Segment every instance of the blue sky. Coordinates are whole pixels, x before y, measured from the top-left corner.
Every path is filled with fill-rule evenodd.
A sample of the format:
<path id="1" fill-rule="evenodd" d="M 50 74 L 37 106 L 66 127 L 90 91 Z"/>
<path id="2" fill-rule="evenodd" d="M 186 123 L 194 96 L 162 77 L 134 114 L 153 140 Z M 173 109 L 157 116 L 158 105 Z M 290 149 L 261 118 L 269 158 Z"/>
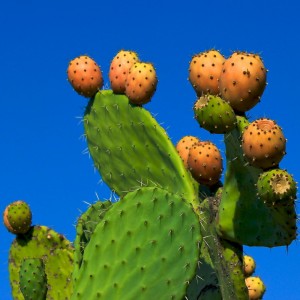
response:
<path id="1" fill-rule="evenodd" d="M 108 199 L 111 194 L 107 187 L 100 183 L 100 176 L 94 171 L 91 158 L 83 153 L 86 147 L 85 141 L 80 138 L 84 129 L 80 122 L 87 100 L 74 93 L 66 79 L 68 61 L 81 54 L 88 54 L 96 60 L 102 69 L 106 86 L 108 87 L 108 72 L 110 61 L 120 49 L 135 50 L 143 61 L 150 61 L 155 65 L 159 81 L 156 94 L 146 107 L 154 114 L 167 130 L 174 144 L 184 135 L 195 135 L 203 140 L 210 139 L 222 148 L 221 135 L 213 136 L 201 129 L 193 118 L 192 106 L 195 100 L 195 94 L 187 79 L 189 62 L 193 54 L 212 48 L 218 49 L 227 57 L 236 49 L 260 53 L 268 70 L 268 85 L 259 104 L 249 114 L 252 120 L 264 116 L 276 120 L 283 130 L 287 138 L 287 153 L 280 166 L 286 169 L 299 181 L 300 175 L 298 159 L 299 139 L 298 124 L 300 107 L 298 91 L 300 62 L 297 57 L 300 46 L 299 34 L 300 24 L 298 13 L 300 7 L 296 0 L 287 2 L 259 1 L 156 1 L 147 2 L 137 1 L 62 1 L 11 1 L 1 1 L 0 8 L 1 63 L 0 78 L 0 130 L 1 136 L 0 159 L 0 211 L 4 210 L 6 205 L 13 201 L 22 199 L 29 203 L 34 215 L 33 220 L 34 224 L 46 225 L 65 235 L 72 241 L 75 235 L 74 225 L 81 211 L 87 208 L 86 202 L 92 203 L 97 199 L 96 194 L 102 199 Z M 282 247 L 274 249 L 245 247 L 245 252 L 255 258 L 258 266 L 256 274 L 262 278 L 267 286 L 267 292 L 264 299 L 300 299 L 300 278 L 298 268 L 300 261 L 300 244 L 295 242 L 287 249 Z M 0 281 L 1 299 L 11 299 L 7 268 L 8 251 L 13 238 L 4 227 L 0 225 Z"/>

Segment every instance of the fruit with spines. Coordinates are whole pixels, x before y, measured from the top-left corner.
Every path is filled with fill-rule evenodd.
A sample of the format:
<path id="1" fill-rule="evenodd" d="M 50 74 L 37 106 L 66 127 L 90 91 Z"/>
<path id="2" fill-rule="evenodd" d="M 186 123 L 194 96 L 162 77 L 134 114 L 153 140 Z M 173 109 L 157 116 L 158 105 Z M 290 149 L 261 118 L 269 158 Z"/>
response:
<path id="1" fill-rule="evenodd" d="M 47 277 L 45 271 L 45 267 L 42 258 L 26 258 L 22 263 L 20 269 L 20 289 L 23 295 L 25 300 L 37 300 L 46 299 L 47 291 L 48 290 L 47 283 Z"/>
<path id="2" fill-rule="evenodd" d="M 225 101 L 218 96 L 208 95 L 204 95 L 199 98 L 194 105 L 194 111 L 195 117 L 201 127 L 207 130 L 212 133 L 222 134 L 230 132 L 234 128 L 236 124 L 236 117 L 234 112 L 231 106 Z"/>
<path id="3" fill-rule="evenodd" d="M 248 289 L 249 299 L 250 300 L 257 300 L 262 299 L 263 296 L 266 290 L 266 287 L 261 278 L 256 276 L 251 276 L 253 277 L 247 277 L 245 280 Z"/>
<path id="4" fill-rule="evenodd" d="M 266 86 L 267 71 L 259 55 L 251 53 L 236 51 L 230 57 L 225 60 L 219 81 L 219 85 L 221 96 L 224 100 L 228 101 L 235 111 L 242 112 L 247 111 L 256 105 L 260 100 Z"/>
<path id="5" fill-rule="evenodd" d="M 137 53 L 133 51 L 124 50 L 120 50 L 113 59 L 110 65 L 109 74 L 109 79 L 111 87 L 114 93 L 118 94 L 123 93 L 125 93 L 126 83 L 126 79 L 128 75 L 129 71 L 129 70 L 134 63 L 139 61 L 139 59 Z"/>
<path id="6" fill-rule="evenodd" d="M 203 185 L 212 186 L 218 182 L 222 174 L 223 169 L 223 165 L 222 158 L 220 151 L 216 146 L 216 145 L 211 142 L 207 141 L 201 141 L 192 146 L 189 152 L 188 163 L 189 169 L 194 179 Z"/>
<path id="7" fill-rule="evenodd" d="M 148 62 L 137 62 L 132 65 L 126 78 L 126 86 L 125 93 L 129 99 L 132 104 L 138 105 L 142 105 L 148 103 L 151 99 L 156 90 L 157 83 L 158 81 L 155 69 L 152 63 Z"/>
<path id="8" fill-rule="evenodd" d="M 251 256 L 247 255 L 244 255 L 243 258 L 243 272 L 245 276 L 246 277 L 250 277 L 255 272 L 256 266 L 255 260 Z"/>
<path id="9" fill-rule="evenodd" d="M 188 159 L 189 151 L 193 145 L 201 141 L 200 140 L 200 139 L 194 136 L 192 136 L 188 135 L 181 138 L 176 145 L 176 149 L 183 162 L 187 170 L 188 168 Z"/>
<path id="10" fill-rule="evenodd" d="M 193 87 L 198 97 L 202 96 L 204 94 L 219 95 L 219 78 L 222 70 L 222 66 L 225 60 L 225 58 L 219 51 L 212 49 L 207 51 L 202 52 L 193 56 L 189 66 L 189 80 Z"/>
<path id="11" fill-rule="evenodd" d="M 3 214 L 3 221 L 5 225 L 8 230 L 9 231 L 14 234 L 24 234 L 29 231 L 32 221 L 32 215 L 31 210 L 29 206 L 26 202 L 19 200 L 8 205 L 5 210 Z"/>
<path id="12" fill-rule="evenodd" d="M 254 166 L 258 168 L 265 169 L 273 168 L 277 166 L 282 159 L 285 154 L 286 146 L 286 140 L 282 131 L 275 121 L 265 118 L 261 118 L 254 121 L 247 126 L 244 131 L 242 137 L 242 148 L 245 156 L 249 163 Z"/>
<path id="13" fill-rule="evenodd" d="M 263 201 L 268 205 L 293 205 L 295 198 L 296 200 L 297 189 L 297 185 L 295 181 L 292 176 L 286 170 L 278 169 L 271 169 L 260 174 L 257 183 L 257 189 L 259 198 Z"/>
<path id="14" fill-rule="evenodd" d="M 82 55 L 77 57 L 70 61 L 69 65 L 67 70 L 68 80 L 76 92 L 82 96 L 89 98 L 94 96 L 98 90 L 102 88 L 103 84 L 103 79 L 101 70 L 97 63 L 93 59 L 86 55 Z"/>

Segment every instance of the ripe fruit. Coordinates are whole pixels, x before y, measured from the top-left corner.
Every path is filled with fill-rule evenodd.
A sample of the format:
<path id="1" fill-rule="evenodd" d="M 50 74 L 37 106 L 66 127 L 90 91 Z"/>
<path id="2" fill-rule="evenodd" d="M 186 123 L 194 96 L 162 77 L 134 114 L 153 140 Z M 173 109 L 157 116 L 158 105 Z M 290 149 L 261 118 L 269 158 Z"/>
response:
<path id="1" fill-rule="evenodd" d="M 249 277 L 250 276 L 254 273 L 256 266 L 256 264 L 254 260 L 251 256 L 245 255 L 243 257 L 243 270 L 245 277 Z"/>
<path id="2" fill-rule="evenodd" d="M 188 159 L 189 151 L 192 146 L 200 141 L 197 137 L 191 136 L 184 136 L 184 137 L 180 139 L 176 146 L 176 149 L 183 162 L 185 167 L 188 168 Z"/>
<path id="3" fill-rule="evenodd" d="M 99 89 L 101 89 L 103 85 L 103 79 L 102 74 L 100 68 L 94 60 L 87 56 L 79 56 L 72 60 L 69 64 L 67 72 L 69 81 L 72 86 L 77 93 L 85 97 L 93 97 Z"/>
<path id="4" fill-rule="evenodd" d="M 224 56 L 220 54 L 217 50 L 210 50 L 194 55 L 190 63 L 189 70 L 189 80 L 193 87 L 199 98 L 203 94 L 211 94 L 215 95 L 219 94 L 219 79 L 222 69 L 222 65 L 225 60 Z"/>
<path id="5" fill-rule="evenodd" d="M 141 62 L 137 62 L 132 65 L 129 71 L 129 73 L 126 79 L 126 86 L 125 93 L 129 99 L 131 103 L 138 105 L 144 104 L 150 101 L 156 89 L 157 83 L 157 79 L 156 72 L 152 63 Z"/>
<path id="6" fill-rule="evenodd" d="M 297 189 L 296 183 L 292 176 L 285 170 L 277 169 L 274 169 L 261 173 L 257 182 L 257 186 L 258 196 L 267 204 L 271 205 L 278 204 L 282 204 L 286 205 L 289 204 L 293 204 L 294 200 L 296 199 Z"/>
<path id="7" fill-rule="evenodd" d="M 129 72 L 129 70 L 134 63 L 139 61 L 138 57 L 136 53 L 132 51 L 120 50 L 113 59 L 110 66 L 109 75 L 110 84 L 112 89 L 114 93 L 125 93 L 125 87 L 126 78 Z"/>
<path id="8" fill-rule="evenodd" d="M 236 117 L 234 112 L 230 105 L 224 100 L 217 96 L 209 95 L 203 95 L 195 102 L 194 109 L 195 117 L 198 122 L 200 126 L 212 133 L 227 133 L 235 127 L 236 123 Z"/>
<path id="9" fill-rule="evenodd" d="M 3 214 L 3 220 L 6 227 L 11 233 L 18 234 L 24 234 L 30 229 L 31 225 L 32 218 L 32 214 L 28 204 L 23 201 L 16 201 L 7 206 Z"/>
<path id="10" fill-rule="evenodd" d="M 201 184 L 209 186 L 216 184 L 219 180 L 223 171 L 222 158 L 221 154 L 219 150 L 213 143 L 206 141 L 201 141 L 191 147 L 188 158 L 188 163 L 189 169 L 194 179 Z"/>
<path id="11" fill-rule="evenodd" d="M 264 118 L 261 118 L 249 124 L 245 129 L 243 133 L 242 140 L 242 147 L 245 156 L 251 165 L 259 168 L 266 169 L 277 166 L 285 154 L 286 144 L 286 140 L 280 127 L 272 120 Z"/>
<path id="12" fill-rule="evenodd" d="M 266 75 L 267 71 L 259 55 L 243 52 L 235 52 L 223 63 L 223 69 L 220 76 L 219 85 L 221 96 L 224 100 L 228 101 L 234 110 L 241 112 L 247 111 L 253 107 L 258 103 L 266 85 Z"/>
<path id="13" fill-rule="evenodd" d="M 250 300 L 258 300 L 262 298 L 266 290 L 266 288 L 262 280 L 258 277 L 249 277 L 245 279 L 245 282 L 248 289 L 249 299 Z"/>

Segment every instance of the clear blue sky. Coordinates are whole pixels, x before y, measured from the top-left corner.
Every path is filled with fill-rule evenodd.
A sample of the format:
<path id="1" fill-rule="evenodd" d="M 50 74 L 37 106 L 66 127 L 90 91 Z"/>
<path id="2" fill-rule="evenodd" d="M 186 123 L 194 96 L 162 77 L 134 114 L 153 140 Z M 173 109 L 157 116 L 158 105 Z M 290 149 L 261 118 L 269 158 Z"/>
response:
<path id="1" fill-rule="evenodd" d="M 0 159 L 0 210 L 13 201 L 21 199 L 29 203 L 34 214 L 33 223 L 49 226 L 73 240 L 75 235 L 74 224 L 81 211 L 88 207 L 84 202 L 96 201 L 96 192 L 102 200 L 110 197 L 110 192 L 93 169 L 92 159 L 83 154 L 86 147 L 85 141 L 79 138 L 83 133 L 83 127 L 80 122 L 87 100 L 74 93 L 66 79 L 66 70 L 69 60 L 81 54 L 89 54 L 99 63 L 103 71 L 105 82 L 108 88 L 108 72 L 110 61 L 120 49 L 137 51 L 142 60 L 152 62 L 156 67 L 159 80 L 157 91 L 151 103 L 146 106 L 163 124 L 175 144 L 184 135 L 195 135 L 204 140 L 210 139 L 221 146 L 221 135 L 213 136 L 200 129 L 193 117 L 192 107 L 195 100 L 195 94 L 187 79 L 189 61 L 193 54 L 215 47 L 227 57 L 234 49 L 260 53 L 268 70 L 268 84 L 260 104 L 251 110 L 250 117 L 254 119 L 264 116 L 275 119 L 283 129 L 288 140 L 287 155 L 280 166 L 293 174 L 296 180 L 300 180 L 299 159 L 299 68 L 300 36 L 299 5 L 296 0 L 283 2 L 257 0 L 249 1 L 119 1 L 66 1 L 62 0 L 44 1 L 11 1 L 1 1 L 0 8 L 0 67 L 0 132 L 1 136 Z M 295 241 L 287 251 L 284 247 L 273 249 L 244 247 L 246 252 L 257 260 L 257 275 L 261 276 L 267 286 L 267 292 L 264 299 L 300 299 L 300 245 Z M 0 300 L 11 300 L 7 266 L 8 252 L 13 236 L 0 225 Z"/>

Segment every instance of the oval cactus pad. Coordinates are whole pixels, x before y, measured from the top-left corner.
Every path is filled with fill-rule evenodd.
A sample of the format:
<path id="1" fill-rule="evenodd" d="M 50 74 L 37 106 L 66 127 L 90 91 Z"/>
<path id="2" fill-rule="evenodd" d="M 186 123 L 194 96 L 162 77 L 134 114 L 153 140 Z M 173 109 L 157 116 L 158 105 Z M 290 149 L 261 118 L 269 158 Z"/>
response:
<path id="1" fill-rule="evenodd" d="M 180 197 L 158 188 L 142 188 L 128 194 L 118 202 L 113 205 L 96 228 L 85 250 L 82 265 L 80 270 L 76 287 L 72 299 L 150 299 L 183 299 L 189 282 L 195 275 L 200 252 L 201 237 L 199 220 L 191 206 Z"/>
<path id="2" fill-rule="evenodd" d="M 162 127 L 157 122 L 148 111 L 139 106 L 130 105 L 128 98 L 124 95 L 118 95 L 109 90 L 104 90 L 97 93 L 95 97 L 91 100 L 86 110 L 84 117 L 84 124 L 88 145 L 89 151 L 94 161 L 95 166 L 99 171 L 103 180 L 119 195 L 122 196 L 128 192 L 144 186 L 155 186 L 162 187 L 171 192 L 181 194 L 188 200 L 188 196 L 191 202 L 195 201 L 197 193 L 194 188 L 190 175 L 186 170 L 173 144 Z"/>

